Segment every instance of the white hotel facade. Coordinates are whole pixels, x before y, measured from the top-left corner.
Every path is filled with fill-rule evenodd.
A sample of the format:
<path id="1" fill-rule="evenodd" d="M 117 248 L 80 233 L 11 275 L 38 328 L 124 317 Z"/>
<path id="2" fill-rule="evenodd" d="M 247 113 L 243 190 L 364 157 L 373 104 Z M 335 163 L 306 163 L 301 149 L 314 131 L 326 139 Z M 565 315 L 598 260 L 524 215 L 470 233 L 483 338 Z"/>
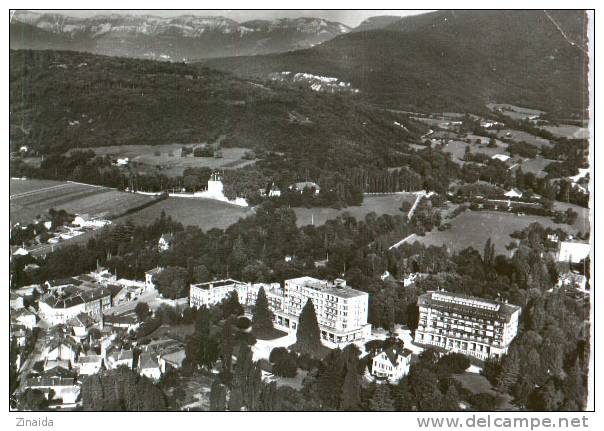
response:
<path id="1" fill-rule="evenodd" d="M 346 286 L 346 282 L 340 279 L 331 282 L 308 277 L 300 277 L 295 279 L 286 280 L 282 289 L 279 283 L 265 284 L 242 283 L 231 279 L 191 285 L 190 292 L 190 305 L 197 308 L 204 305 L 208 306 L 220 303 L 231 291 L 237 291 L 240 302 L 244 305 L 251 306 L 255 304 L 259 288 L 263 287 L 267 296 L 270 308 L 274 315 L 274 321 L 277 326 L 292 331 L 296 330 L 301 312 L 308 299 L 312 299 L 321 333 L 322 339 L 340 346 L 349 344 L 354 341 L 364 339 L 371 334 L 371 325 L 367 323 L 368 311 L 368 294 Z"/>
<path id="2" fill-rule="evenodd" d="M 419 323 L 415 335 L 414 341 L 420 344 L 431 345 L 485 360 L 489 358 L 497 358 L 506 353 L 517 332 L 521 307 L 510 304 L 441 291 L 425 293 L 418 298 L 419 314 Z"/>

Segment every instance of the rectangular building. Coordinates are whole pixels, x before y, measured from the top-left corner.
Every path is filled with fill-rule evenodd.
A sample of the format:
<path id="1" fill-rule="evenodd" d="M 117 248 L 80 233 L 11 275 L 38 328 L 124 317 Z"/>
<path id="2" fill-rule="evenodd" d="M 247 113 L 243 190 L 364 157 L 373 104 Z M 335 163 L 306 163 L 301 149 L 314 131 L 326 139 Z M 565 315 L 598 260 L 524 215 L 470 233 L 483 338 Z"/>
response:
<path id="1" fill-rule="evenodd" d="M 348 287 L 343 279 L 330 282 L 309 277 L 301 277 L 296 279 L 286 280 L 282 289 L 278 283 L 245 283 L 230 279 L 192 285 L 190 289 L 190 303 L 191 307 L 211 306 L 219 303 L 232 291 L 236 291 L 241 304 L 251 306 L 255 304 L 259 289 L 264 288 L 270 308 L 274 315 L 275 324 L 289 330 L 296 330 L 300 314 L 307 301 L 311 299 L 315 308 L 322 338 L 327 341 L 340 345 L 363 339 L 371 333 L 371 325 L 367 323 L 368 311 L 368 294 Z"/>
<path id="2" fill-rule="evenodd" d="M 419 321 L 414 340 L 417 343 L 444 348 L 449 351 L 456 352 L 476 357 L 482 360 L 490 358 L 497 358 L 506 353 L 510 344 L 516 335 L 521 307 L 510 304 L 441 291 L 424 293 L 418 298 L 419 314 Z"/>

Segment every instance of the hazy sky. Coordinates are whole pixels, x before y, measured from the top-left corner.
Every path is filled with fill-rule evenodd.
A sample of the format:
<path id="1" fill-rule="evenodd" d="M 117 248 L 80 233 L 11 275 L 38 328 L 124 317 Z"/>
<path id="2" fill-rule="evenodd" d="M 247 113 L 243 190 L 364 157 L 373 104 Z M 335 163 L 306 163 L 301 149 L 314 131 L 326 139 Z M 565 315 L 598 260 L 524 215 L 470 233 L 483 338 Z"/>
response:
<path id="1" fill-rule="evenodd" d="M 343 23 L 354 28 L 365 19 L 372 16 L 385 15 L 392 15 L 405 16 L 418 14 L 428 12 L 424 10 L 64 10 L 42 11 L 35 10 L 37 12 L 50 12 L 79 17 L 87 17 L 100 14 L 105 14 L 116 13 L 123 14 L 152 15 L 164 17 L 169 17 L 187 14 L 203 16 L 223 16 L 239 22 L 254 19 L 294 18 L 301 17 L 316 17 Z"/>

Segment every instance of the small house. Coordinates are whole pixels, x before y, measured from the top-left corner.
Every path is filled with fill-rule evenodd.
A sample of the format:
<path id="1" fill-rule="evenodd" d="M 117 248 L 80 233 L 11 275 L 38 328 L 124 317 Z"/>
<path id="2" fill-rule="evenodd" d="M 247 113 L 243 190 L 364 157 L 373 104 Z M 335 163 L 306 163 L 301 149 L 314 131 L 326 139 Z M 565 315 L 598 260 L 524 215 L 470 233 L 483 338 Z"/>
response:
<path id="1" fill-rule="evenodd" d="M 409 371 L 411 356 L 411 351 L 407 349 L 400 349 L 395 346 L 391 346 L 391 347 L 384 349 L 373 358 L 372 367 L 372 374 L 377 377 L 386 379 L 391 382 L 396 382 L 406 375 Z"/>

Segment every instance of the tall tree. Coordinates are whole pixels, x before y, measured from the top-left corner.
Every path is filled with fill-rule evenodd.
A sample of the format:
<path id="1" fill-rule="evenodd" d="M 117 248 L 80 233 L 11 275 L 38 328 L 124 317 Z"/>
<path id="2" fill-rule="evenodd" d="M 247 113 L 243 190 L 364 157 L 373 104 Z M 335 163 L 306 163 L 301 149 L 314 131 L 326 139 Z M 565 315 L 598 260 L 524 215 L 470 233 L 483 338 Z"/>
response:
<path id="1" fill-rule="evenodd" d="M 232 377 L 232 365 L 233 343 L 232 323 L 231 319 L 227 319 L 224 323 L 223 327 L 222 338 L 222 363 L 223 367 L 222 376 L 222 381 L 229 384 Z"/>
<path id="2" fill-rule="evenodd" d="M 260 337 L 269 336 L 273 329 L 272 314 L 269 308 L 268 300 L 264 288 L 260 287 L 255 305 L 253 309 L 252 323 L 255 335 Z"/>
<path id="3" fill-rule="evenodd" d="M 297 339 L 295 347 L 297 351 L 303 354 L 317 355 L 321 348 L 320 331 L 314 306 L 312 300 L 308 299 L 301 312 L 296 335 Z"/>
<path id="4" fill-rule="evenodd" d="M 340 408 L 343 410 L 356 410 L 359 408 L 360 400 L 361 383 L 358 371 L 354 364 L 349 362 L 347 365 L 347 369 L 342 388 L 341 401 Z"/>
<path id="5" fill-rule="evenodd" d="M 226 411 L 226 387 L 220 383 L 220 379 L 215 379 L 212 385 L 210 395 L 210 411 Z"/>

